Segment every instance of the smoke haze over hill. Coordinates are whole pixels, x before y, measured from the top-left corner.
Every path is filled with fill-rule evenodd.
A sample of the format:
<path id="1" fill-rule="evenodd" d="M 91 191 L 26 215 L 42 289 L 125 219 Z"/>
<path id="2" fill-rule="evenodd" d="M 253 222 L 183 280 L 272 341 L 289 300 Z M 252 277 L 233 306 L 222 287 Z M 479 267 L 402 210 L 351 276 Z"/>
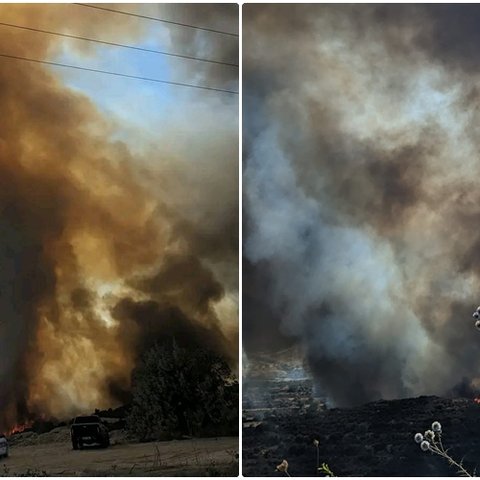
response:
<path id="1" fill-rule="evenodd" d="M 476 52 L 480 7 L 473 5 L 246 5 L 244 13 L 244 192 L 244 347 L 248 356 L 263 350 L 275 350 L 296 343 L 301 345 L 316 382 L 336 405 L 348 405 L 380 398 L 395 398 L 423 394 L 446 394 L 464 377 L 474 389 L 478 386 L 479 338 L 470 316 L 480 298 L 480 192 L 476 180 L 480 172 L 478 133 L 479 113 L 478 83 L 480 66 Z"/>

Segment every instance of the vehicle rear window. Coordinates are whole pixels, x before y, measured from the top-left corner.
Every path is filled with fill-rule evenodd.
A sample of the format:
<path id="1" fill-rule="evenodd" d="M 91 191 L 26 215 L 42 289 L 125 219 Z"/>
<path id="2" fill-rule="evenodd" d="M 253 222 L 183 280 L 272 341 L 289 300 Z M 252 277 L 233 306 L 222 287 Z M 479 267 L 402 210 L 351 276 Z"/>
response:
<path id="1" fill-rule="evenodd" d="M 95 416 L 82 416 L 80 417 L 76 417 L 74 423 L 99 423 L 99 417 Z"/>

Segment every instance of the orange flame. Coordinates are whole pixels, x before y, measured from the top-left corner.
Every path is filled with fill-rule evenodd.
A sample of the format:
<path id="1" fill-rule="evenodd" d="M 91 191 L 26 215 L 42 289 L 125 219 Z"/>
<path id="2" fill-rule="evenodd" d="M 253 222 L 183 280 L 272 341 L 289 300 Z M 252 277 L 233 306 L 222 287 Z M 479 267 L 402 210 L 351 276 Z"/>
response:
<path id="1" fill-rule="evenodd" d="M 7 431 L 6 435 L 8 436 L 12 436 L 12 435 L 24 432 L 27 429 L 32 427 L 34 421 L 30 421 L 23 424 L 18 424 L 12 427 L 11 428 L 11 429 Z"/>

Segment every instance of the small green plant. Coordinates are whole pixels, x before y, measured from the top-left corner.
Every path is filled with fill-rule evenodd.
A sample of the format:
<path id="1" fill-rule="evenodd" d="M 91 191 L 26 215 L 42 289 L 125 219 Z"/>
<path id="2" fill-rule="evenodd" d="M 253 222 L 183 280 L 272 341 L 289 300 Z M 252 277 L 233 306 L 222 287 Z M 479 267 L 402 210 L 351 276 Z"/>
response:
<path id="1" fill-rule="evenodd" d="M 335 476 L 331 470 L 330 469 L 327 463 L 323 462 L 320 466 L 320 456 L 319 445 L 320 443 L 318 439 L 314 439 L 313 443 L 316 449 L 316 475 L 320 474 L 318 473 L 325 475 L 323 476 L 333 477 Z"/>
<path id="2" fill-rule="evenodd" d="M 463 467 L 462 461 L 458 462 L 453 459 L 444 448 L 442 441 L 442 425 L 437 421 L 432 423 L 431 430 L 425 431 L 423 435 L 420 433 L 416 433 L 413 440 L 419 445 L 422 451 L 438 455 L 448 461 L 449 465 L 457 467 L 459 475 L 471 477 L 473 476 Z"/>
<path id="3" fill-rule="evenodd" d="M 322 464 L 317 470 L 322 473 L 326 476 L 329 477 L 333 477 L 335 476 L 328 465 L 329 464 L 323 463 Z"/>

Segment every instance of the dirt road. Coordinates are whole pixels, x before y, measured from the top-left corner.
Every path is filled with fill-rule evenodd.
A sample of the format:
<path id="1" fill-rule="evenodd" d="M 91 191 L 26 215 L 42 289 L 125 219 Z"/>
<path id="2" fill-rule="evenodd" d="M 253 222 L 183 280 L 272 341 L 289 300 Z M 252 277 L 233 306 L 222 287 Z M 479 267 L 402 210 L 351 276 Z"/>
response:
<path id="1" fill-rule="evenodd" d="M 24 446 L 12 445 L 9 458 L 0 460 L 0 476 L 25 474 L 36 475 L 69 476 L 197 476 L 238 475 L 238 437 L 221 437 L 219 438 L 186 440 L 151 443 L 135 443 L 114 445 L 106 449 L 90 448 L 77 451 L 72 450 L 70 442 L 54 443 Z"/>

